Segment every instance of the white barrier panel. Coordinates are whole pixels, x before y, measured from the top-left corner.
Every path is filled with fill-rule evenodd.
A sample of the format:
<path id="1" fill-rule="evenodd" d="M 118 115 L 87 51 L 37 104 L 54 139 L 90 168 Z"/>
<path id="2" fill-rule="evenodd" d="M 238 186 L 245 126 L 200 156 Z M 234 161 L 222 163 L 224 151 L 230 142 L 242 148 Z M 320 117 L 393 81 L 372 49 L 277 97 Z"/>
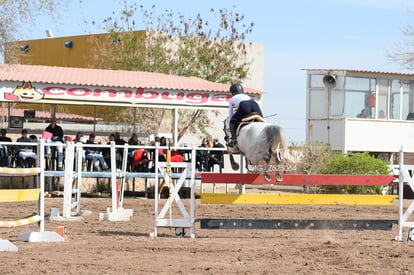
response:
<path id="1" fill-rule="evenodd" d="M 404 165 L 404 154 L 402 150 L 400 150 L 399 155 L 400 155 L 399 162 L 399 195 L 398 218 L 398 235 L 394 238 L 397 240 L 402 241 L 403 227 L 409 227 L 411 232 L 411 228 L 414 228 L 414 222 L 408 221 L 411 215 L 414 211 L 414 201 L 411 202 L 405 212 L 403 208 L 404 204 L 404 184 L 407 183 L 408 187 L 414 191 L 414 180 L 413 178 L 414 174 L 414 170 L 411 170 L 412 173 L 409 172 L 409 166 Z M 408 236 L 407 240 L 410 238 Z"/>
<path id="2" fill-rule="evenodd" d="M 158 162 L 158 149 L 156 149 L 155 160 L 155 182 L 154 205 L 155 216 L 154 223 L 154 231 L 149 235 L 153 237 L 157 237 L 158 231 L 158 227 L 164 227 L 175 228 L 177 236 L 185 236 L 185 228 L 190 228 L 190 234 L 191 238 L 196 238 L 195 229 L 195 158 L 195 150 L 193 147 L 192 152 L 191 163 L 171 162 L 169 155 L 170 151 L 168 148 L 167 158 L 167 162 Z M 179 196 L 179 191 L 188 177 L 190 178 L 191 197 L 190 198 L 190 209 L 188 212 Z M 159 207 L 160 199 L 159 201 L 158 171 L 160 172 L 163 178 L 163 185 L 169 187 L 169 196 L 160 212 Z M 174 168 L 181 168 L 179 179 L 174 182 L 172 178 L 171 169 Z M 178 218 L 172 210 L 172 202 L 176 203 L 180 211 L 181 217 Z"/>

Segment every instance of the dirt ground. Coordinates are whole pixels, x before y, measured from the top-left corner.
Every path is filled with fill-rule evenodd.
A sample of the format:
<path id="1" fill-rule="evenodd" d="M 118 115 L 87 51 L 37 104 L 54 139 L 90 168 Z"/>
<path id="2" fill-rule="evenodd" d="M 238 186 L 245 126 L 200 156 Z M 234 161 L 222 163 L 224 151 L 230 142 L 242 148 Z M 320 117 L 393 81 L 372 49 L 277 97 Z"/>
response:
<path id="1" fill-rule="evenodd" d="M 396 224 L 390 231 L 370 230 L 222 230 L 200 229 L 200 223 L 196 223 L 197 239 L 176 237 L 174 228 L 158 228 L 158 238 L 148 237 L 154 229 L 154 200 L 143 198 L 125 198 L 124 208 L 133 209 L 134 213 L 130 221 L 126 222 L 99 221 L 99 213 L 103 213 L 111 204 L 111 198 L 82 198 L 81 202 L 83 213 L 81 221 L 66 221 L 46 220 L 46 230 L 53 231 L 58 226 L 66 226 L 68 239 L 66 242 L 53 243 L 31 243 L 16 241 L 23 232 L 37 230 L 35 225 L 12 228 L 0 228 L 0 238 L 12 241 L 18 248 L 18 252 L 0 252 L 1 274 L 253 274 L 414 274 L 414 243 L 394 241 L 394 237 L 397 233 Z M 197 200 L 196 211 L 196 218 L 223 217 L 230 218 L 307 219 L 397 219 L 397 203 L 393 206 L 320 206 L 274 205 L 206 205 Z M 0 204 L 0 211 L 3 220 L 15 219 L 30 215 L 34 205 L 28 202 L 11 207 L 7 204 Z M 62 210 L 63 198 L 45 198 L 47 214 L 53 206 Z M 186 198 L 185 205 L 190 202 Z M 403 238 L 407 237 L 406 230 Z"/>

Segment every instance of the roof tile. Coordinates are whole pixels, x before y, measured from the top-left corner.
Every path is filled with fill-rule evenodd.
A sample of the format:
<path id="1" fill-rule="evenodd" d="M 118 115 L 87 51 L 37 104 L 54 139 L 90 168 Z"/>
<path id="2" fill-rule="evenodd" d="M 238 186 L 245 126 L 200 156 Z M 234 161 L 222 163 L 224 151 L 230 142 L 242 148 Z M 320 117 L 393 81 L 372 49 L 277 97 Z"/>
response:
<path id="1" fill-rule="evenodd" d="M 45 83 L 49 83 L 73 85 L 137 88 L 194 91 L 219 92 L 226 92 L 230 89 L 228 84 L 215 83 L 196 77 L 185 77 L 167 74 L 138 71 L 110 70 L 81 68 L 34 65 L 7 64 L 0 64 L 0 81 L 27 81 Z M 262 94 L 263 92 L 258 90 L 245 88 L 245 92 L 253 94 Z"/>

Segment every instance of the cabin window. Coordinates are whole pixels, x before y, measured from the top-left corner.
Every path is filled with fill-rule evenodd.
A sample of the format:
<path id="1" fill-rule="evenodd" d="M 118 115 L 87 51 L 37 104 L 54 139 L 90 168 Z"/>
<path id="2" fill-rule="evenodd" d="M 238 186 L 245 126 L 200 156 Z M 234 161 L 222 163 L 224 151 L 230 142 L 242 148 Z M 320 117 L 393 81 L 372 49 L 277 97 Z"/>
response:
<path id="1" fill-rule="evenodd" d="M 414 112 L 414 81 L 407 80 L 403 80 L 402 83 L 402 88 L 403 102 L 401 110 L 402 116 L 401 120 L 402 119 L 407 119 L 409 114 Z"/>
<path id="2" fill-rule="evenodd" d="M 390 86 L 389 87 L 390 81 L 391 80 L 385 79 L 379 79 L 378 82 L 378 94 L 377 99 L 376 106 L 379 106 L 376 109 L 376 118 L 381 119 L 387 119 L 388 117 L 389 96 Z"/>
<path id="3" fill-rule="evenodd" d="M 309 80 L 310 89 L 309 87 L 309 103 L 310 109 L 309 117 L 313 119 L 317 118 L 338 117 L 342 117 L 344 109 L 344 96 L 343 91 L 339 88 L 343 85 L 340 78 L 337 79 L 337 87 L 332 89 L 327 89 L 323 83 L 323 79 L 324 75 L 309 75 L 310 79 Z M 329 113 L 327 112 L 329 107 Z"/>
<path id="4" fill-rule="evenodd" d="M 366 110 L 367 116 L 366 118 L 373 118 L 375 114 L 375 102 L 376 100 L 375 95 L 376 79 L 370 78 L 347 77 L 345 87 L 345 117 L 357 117 L 361 112 L 364 108 Z"/>
<path id="5" fill-rule="evenodd" d="M 326 89 L 311 89 L 309 100 L 310 108 L 310 115 L 309 113 L 310 118 L 323 118 L 327 117 L 327 104 L 320 104 L 328 101 L 327 98 L 327 94 Z"/>
<path id="6" fill-rule="evenodd" d="M 314 74 L 316 75 L 310 75 L 310 87 L 313 88 L 325 88 L 324 84 L 323 83 L 323 79 L 324 75 L 320 75 Z"/>
<path id="7" fill-rule="evenodd" d="M 398 120 L 402 119 L 401 108 L 402 104 L 401 89 L 401 81 L 399 80 L 392 80 L 391 86 L 391 90 L 390 107 L 391 108 L 390 113 L 390 119 L 398 119 Z"/>

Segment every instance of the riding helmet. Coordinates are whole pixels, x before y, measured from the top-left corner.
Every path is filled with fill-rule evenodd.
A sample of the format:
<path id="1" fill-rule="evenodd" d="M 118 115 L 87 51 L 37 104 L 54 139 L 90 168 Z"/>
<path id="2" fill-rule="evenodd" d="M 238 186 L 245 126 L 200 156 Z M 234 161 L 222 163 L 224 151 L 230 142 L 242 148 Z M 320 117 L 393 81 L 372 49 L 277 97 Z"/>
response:
<path id="1" fill-rule="evenodd" d="M 238 84 L 240 83 L 235 83 L 230 86 L 230 91 L 232 95 L 241 94 L 245 93 L 244 92 L 242 85 Z"/>

